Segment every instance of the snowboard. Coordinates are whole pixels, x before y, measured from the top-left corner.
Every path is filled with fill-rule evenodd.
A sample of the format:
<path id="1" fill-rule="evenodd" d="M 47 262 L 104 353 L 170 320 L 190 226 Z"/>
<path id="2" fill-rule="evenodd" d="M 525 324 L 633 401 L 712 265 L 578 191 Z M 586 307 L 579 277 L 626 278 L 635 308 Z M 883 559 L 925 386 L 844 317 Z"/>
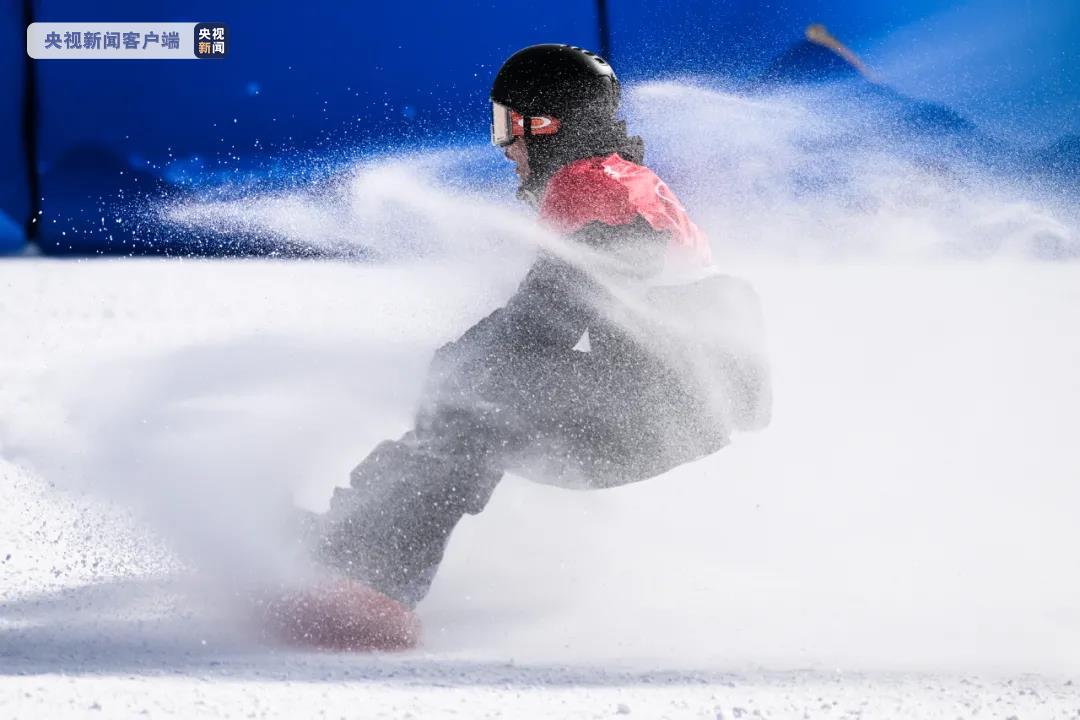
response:
<path id="1" fill-rule="evenodd" d="M 351 652 L 398 651 L 414 648 L 419 640 L 420 624 L 414 613 L 404 605 L 359 582 L 342 578 L 321 581 L 311 587 L 286 589 L 260 599 L 258 606 L 261 624 L 273 639 L 294 646 L 313 649 Z"/>

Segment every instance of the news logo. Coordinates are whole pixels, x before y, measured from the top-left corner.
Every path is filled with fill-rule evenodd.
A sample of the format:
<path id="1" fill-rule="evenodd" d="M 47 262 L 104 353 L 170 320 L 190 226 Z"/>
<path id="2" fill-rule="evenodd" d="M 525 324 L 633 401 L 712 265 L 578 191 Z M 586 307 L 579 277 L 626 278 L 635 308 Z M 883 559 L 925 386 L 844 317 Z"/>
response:
<path id="1" fill-rule="evenodd" d="M 200 23 L 195 25 L 195 56 L 201 59 L 210 58 L 222 58 L 226 56 L 228 49 L 228 34 L 227 27 L 220 23 Z"/>
<path id="2" fill-rule="evenodd" d="M 26 31 L 27 53 L 31 58 L 67 60 L 80 59 L 141 59 L 145 60 L 176 59 L 220 59 L 229 55 L 229 28 L 223 23 L 141 23 L 125 22 L 109 23 L 51 22 L 37 22 L 29 24 Z"/>

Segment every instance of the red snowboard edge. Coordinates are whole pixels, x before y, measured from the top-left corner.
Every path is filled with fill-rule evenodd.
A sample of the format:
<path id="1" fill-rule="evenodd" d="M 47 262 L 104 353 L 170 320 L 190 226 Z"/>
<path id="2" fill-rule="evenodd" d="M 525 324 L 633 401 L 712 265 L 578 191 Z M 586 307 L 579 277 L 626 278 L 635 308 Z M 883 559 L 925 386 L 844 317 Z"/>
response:
<path id="1" fill-rule="evenodd" d="M 406 650 L 416 647 L 420 634 L 420 623 L 412 611 L 400 603 L 359 582 L 346 579 L 337 579 L 300 590 L 286 590 L 275 596 L 262 599 L 258 606 L 264 626 L 273 637 L 288 644 L 324 650 L 357 652 Z"/>

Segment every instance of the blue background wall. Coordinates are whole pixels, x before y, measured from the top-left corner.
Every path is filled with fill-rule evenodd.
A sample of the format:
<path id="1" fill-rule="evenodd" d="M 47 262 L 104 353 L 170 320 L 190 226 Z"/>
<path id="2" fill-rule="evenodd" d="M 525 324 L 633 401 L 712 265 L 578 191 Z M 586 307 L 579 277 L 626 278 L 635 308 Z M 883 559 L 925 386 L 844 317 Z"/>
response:
<path id="1" fill-rule="evenodd" d="M 329 148 L 364 148 L 477 140 L 487 134 L 487 91 L 498 64 L 515 49 L 535 42 L 560 41 L 596 48 L 601 40 L 594 0 L 385 3 L 309 0 L 288 6 L 250 0 L 158 0 L 98 0 L 90 11 L 82 0 L 37 0 L 31 4 L 36 21 L 224 21 L 231 27 L 230 57 L 220 61 L 37 61 L 39 104 L 37 142 L 43 213 L 36 240 L 48 252 L 147 249 L 138 227 L 111 219 L 116 198 L 176 189 L 167 181 L 225 179 L 271 157 Z M 1077 78 L 1080 54 L 1061 51 L 1080 38 L 1080 18 L 1073 0 L 967 3 L 944 0 L 912 0 L 900 3 L 859 3 L 848 0 L 767 1 L 663 0 L 648 3 L 608 0 L 613 62 L 625 79 L 691 72 L 749 77 L 800 36 L 807 23 L 820 21 L 856 50 L 887 63 L 908 91 L 963 105 L 962 110 L 992 124 L 1008 112 L 994 103 L 1013 93 L 1038 99 L 1019 118 L 1015 105 L 1001 129 L 1043 127 L 1058 134 L 1080 131 Z M 10 248 L 30 208 L 19 125 L 25 66 L 21 2 L 11 0 L 0 8 L 0 39 L 6 49 L 0 76 L 0 130 L 0 204 L 0 249 Z M 1002 26 L 994 50 L 1000 68 L 968 69 L 949 83 L 934 82 L 962 53 L 941 52 L 934 63 L 905 64 L 903 57 L 927 58 L 928 49 L 986 40 L 989 26 Z M 1034 69 L 1003 86 L 1001 67 Z"/>
<path id="2" fill-rule="evenodd" d="M 25 44 L 21 9 L 13 1 L 10 8 L 6 4 L 0 12 L 0 46 L 9 54 L 0 64 L 0 253 L 21 247 L 23 240 L 23 226 L 29 215 L 29 192 L 26 181 L 25 158 L 23 154 L 22 118 L 25 68 L 21 56 L 10 57 Z"/>

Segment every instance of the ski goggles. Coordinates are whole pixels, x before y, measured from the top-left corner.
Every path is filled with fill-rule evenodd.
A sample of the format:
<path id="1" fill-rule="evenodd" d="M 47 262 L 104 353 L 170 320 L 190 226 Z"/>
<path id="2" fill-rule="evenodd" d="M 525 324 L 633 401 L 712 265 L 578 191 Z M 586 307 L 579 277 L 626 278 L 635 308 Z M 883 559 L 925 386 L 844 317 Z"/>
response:
<path id="1" fill-rule="evenodd" d="M 492 144 L 502 147 L 511 144 L 515 138 L 527 135 L 553 135 L 559 130 L 560 124 L 556 118 L 544 116 L 526 117 L 497 102 L 492 102 L 493 113 L 491 135 Z M 525 124 L 526 118 L 529 123 L 527 134 Z"/>

